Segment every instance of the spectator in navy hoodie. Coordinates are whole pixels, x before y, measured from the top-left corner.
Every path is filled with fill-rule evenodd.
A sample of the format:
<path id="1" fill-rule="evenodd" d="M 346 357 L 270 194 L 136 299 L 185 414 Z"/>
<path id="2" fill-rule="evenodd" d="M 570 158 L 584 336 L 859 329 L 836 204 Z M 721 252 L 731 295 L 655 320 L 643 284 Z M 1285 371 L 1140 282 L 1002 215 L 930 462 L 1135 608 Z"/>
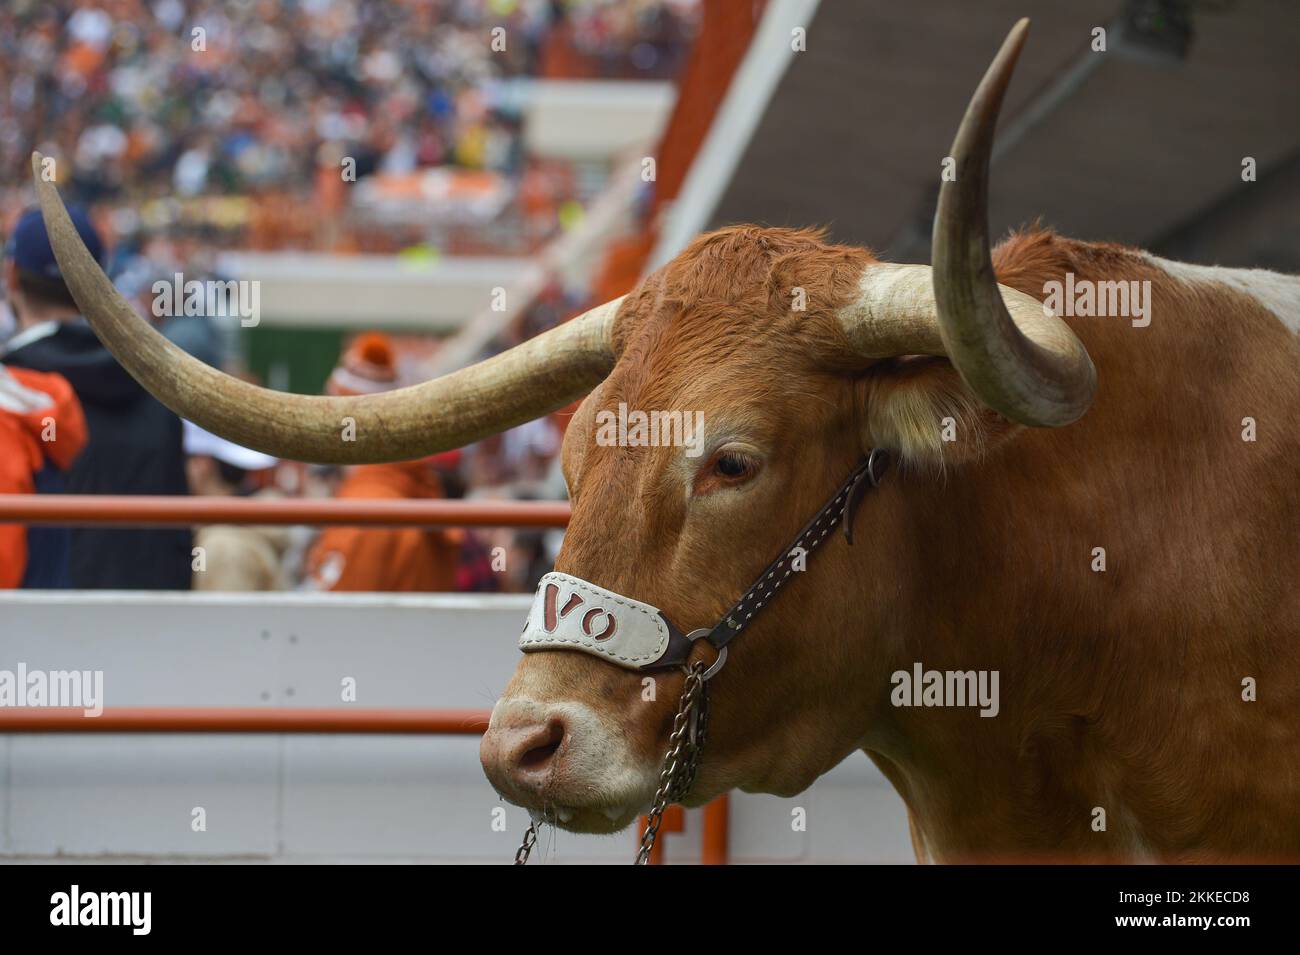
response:
<path id="1" fill-rule="evenodd" d="M 83 406 L 89 437 L 86 448 L 64 476 L 68 494 L 187 494 L 180 419 L 149 395 L 111 356 L 81 315 L 59 272 L 40 213 L 33 208 L 21 217 L 6 247 L 4 279 L 7 295 L 18 320 L 18 329 L 0 354 L 0 361 L 9 366 L 62 374 L 71 384 Z M 192 536 L 189 529 L 113 529 L 94 527 L 71 530 L 71 582 L 74 587 L 92 589 L 190 589 Z M 83 209 L 70 209 L 73 223 L 93 256 L 103 263 L 103 242 Z"/>

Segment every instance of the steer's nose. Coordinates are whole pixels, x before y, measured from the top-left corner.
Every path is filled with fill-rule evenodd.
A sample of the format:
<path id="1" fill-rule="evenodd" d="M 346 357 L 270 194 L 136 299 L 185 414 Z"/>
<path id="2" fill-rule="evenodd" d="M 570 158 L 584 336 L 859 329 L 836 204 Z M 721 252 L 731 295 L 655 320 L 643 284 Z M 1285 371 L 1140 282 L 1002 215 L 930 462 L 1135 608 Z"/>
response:
<path id="1" fill-rule="evenodd" d="M 535 705 L 518 706 L 503 702 L 494 712 L 489 728 L 482 738 L 480 758 L 488 778 L 501 793 L 518 798 L 526 803 L 531 796 L 536 796 L 553 776 L 557 762 L 557 755 L 565 744 L 568 728 L 564 715 L 553 710 L 548 712 Z"/>

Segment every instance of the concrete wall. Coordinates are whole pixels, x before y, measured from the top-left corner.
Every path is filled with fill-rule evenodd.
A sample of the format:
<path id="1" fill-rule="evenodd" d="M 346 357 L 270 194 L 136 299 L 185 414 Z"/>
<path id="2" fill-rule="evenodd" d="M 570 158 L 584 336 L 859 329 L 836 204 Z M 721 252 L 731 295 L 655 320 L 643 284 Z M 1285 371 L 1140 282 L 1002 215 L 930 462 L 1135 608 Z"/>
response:
<path id="1" fill-rule="evenodd" d="M 260 281 L 260 325 L 291 328 L 344 328 L 377 324 L 387 328 L 429 333 L 450 333 L 460 328 L 466 320 L 490 307 L 494 287 L 513 288 L 530 269 L 528 259 L 501 257 L 448 257 L 433 263 L 408 263 L 394 256 L 366 255 L 352 256 L 294 252 L 238 252 L 222 254 L 219 267 L 231 276 Z"/>
<path id="2" fill-rule="evenodd" d="M 507 806 L 507 832 L 494 832 L 490 821 L 500 803 L 477 765 L 477 737 L 64 735 L 0 735 L 0 858 L 6 861 L 76 859 L 508 862 L 527 823 L 524 812 Z M 515 641 L 528 596 L 236 595 L 0 592 L 0 669 L 103 669 L 106 706 L 204 706 L 490 708 L 517 661 Z M 731 840 L 733 861 L 912 861 L 905 813 L 898 797 L 864 756 L 856 754 L 796 800 L 733 793 Z M 534 862 L 630 862 L 635 840 L 631 831 L 603 838 L 545 831 Z M 691 812 L 685 833 L 666 837 L 669 861 L 699 860 L 699 813 Z M 790 831 L 793 806 L 807 809 L 807 832 Z M 357 703 L 341 703 L 341 680 L 356 679 Z M 207 831 L 191 831 L 193 808 L 206 810 Z"/>
<path id="3" fill-rule="evenodd" d="M 631 149 L 652 150 L 662 131 L 676 97 L 673 83 L 651 81 L 539 81 L 529 83 L 524 114 L 524 133 L 526 148 L 531 155 L 546 158 L 607 161 Z"/>

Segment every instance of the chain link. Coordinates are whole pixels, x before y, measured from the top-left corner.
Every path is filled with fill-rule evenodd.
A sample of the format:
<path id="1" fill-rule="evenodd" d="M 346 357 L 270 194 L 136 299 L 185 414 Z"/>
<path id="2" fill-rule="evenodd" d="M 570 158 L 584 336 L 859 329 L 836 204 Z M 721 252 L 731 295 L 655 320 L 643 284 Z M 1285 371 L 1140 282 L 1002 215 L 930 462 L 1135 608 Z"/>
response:
<path id="1" fill-rule="evenodd" d="M 657 788 L 634 864 L 646 866 L 661 827 L 663 814 L 670 803 L 681 801 L 691 789 L 696 777 L 700 755 L 706 739 L 708 719 L 707 681 L 703 678 L 706 668 L 703 663 L 696 663 L 689 669 L 668 743 L 668 748 L 661 771 Z M 526 864 L 537 839 L 538 823 L 532 820 L 515 855 L 515 865 Z"/>
<path id="2" fill-rule="evenodd" d="M 515 855 L 515 865 L 523 865 L 527 863 L 532 850 L 536 843 L 538 832 L 537 822 L 532 819 L 524 835 L 523 840 Z"/>

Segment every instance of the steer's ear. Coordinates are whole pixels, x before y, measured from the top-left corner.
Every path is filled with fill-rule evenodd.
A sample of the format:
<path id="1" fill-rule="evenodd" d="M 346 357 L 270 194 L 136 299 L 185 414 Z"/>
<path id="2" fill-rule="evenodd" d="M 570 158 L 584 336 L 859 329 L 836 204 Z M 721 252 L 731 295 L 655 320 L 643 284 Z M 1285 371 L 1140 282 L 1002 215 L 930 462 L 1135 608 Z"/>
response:
<path id="1" fill-rule="evenodd" d="M 897 453 L 905 464 L 941 468 L 978 459 L 1021 427 L 983 405 L 971 392 L 947 359 L 921 356 L 905 356 L 878 363 L 861 379 L 865 390 L 864 441 L 867 447 L 885 447 Z"/>

